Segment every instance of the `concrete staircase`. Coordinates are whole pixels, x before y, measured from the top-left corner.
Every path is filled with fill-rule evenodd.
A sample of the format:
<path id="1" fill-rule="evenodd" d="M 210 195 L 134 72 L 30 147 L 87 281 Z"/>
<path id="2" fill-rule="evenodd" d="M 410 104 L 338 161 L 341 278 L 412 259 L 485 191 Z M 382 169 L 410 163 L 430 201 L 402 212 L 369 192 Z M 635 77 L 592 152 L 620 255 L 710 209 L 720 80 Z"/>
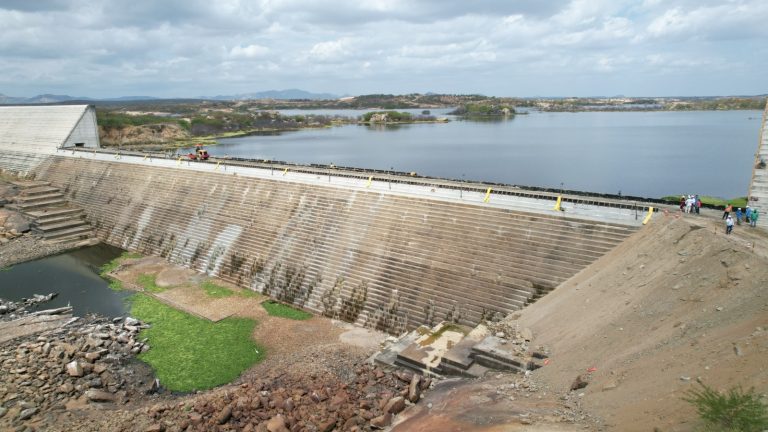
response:
<path id="1" fill-rule="evenodd" d="M 50 182 L 36 181 L 17 181 L 12 183 L 19 188 L 19 193 L 14 199 L 14 203 L 8 206 L 20 212 L 32 220 L 31 227 L 33 232 L 40 235 L 46 240 L 59 243 L 79 241 L 93 237 L 93 230 L 91 226 L 85 219 L 85 214 L 82 209 L 70 206 L 60 189 L 50 185 Z"/>
<path id="2" fill-rule="evenodd" d="M 37 169 L 36 175 L 62 187 L 68 200 L 84 208 L 100 239 L 117 246 L 147 254 L 154 254 L 322 314 L 397 334 L 422 324 L 432 326 L 445 319 L 470 327 L 491 316 L 502 317 L 545 294 L 617 245 L 638 228 L 617 224 L 455 202 L 440 201 L 373 192 L 362 189 L 347 189 L 272 180 L 92 160 L 54 157 Z"/>

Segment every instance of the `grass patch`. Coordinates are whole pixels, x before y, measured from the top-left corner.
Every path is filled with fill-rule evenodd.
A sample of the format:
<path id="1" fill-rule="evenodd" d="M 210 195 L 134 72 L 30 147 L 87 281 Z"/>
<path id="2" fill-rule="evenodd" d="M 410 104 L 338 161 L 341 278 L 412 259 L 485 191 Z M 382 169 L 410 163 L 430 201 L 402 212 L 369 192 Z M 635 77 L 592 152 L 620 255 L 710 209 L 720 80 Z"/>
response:
<path id="1" fill-rule="evenodd" d="M 156 275 L 148 274 L 139 274 L 137 277 L 137 283 L 141 286 L 147 291 L 153 293 L 157 293 L 161 292 L 165 290 L 165 288 L 161 287 L 156 284 Z"/>
<path id="2" fill-rule="evenodd" d="M 725 199 L 717 197 L 707 196 L 700 196 L 701 203 L 707 205 L 725 207 L 729 202 L 735 208 L 741 207 L 742 209 L 746 207 L 747 203 L 747 197 L 740 197 L 729 199 Z M 662 200 L 677 204 L 679 204 L 681 195 L 677 195 L 675 196 L 665 196 L 661 198 Z"/>
<path id="3" fill-rule="evenodd" d="M 256 298 L 260 296 L 261 295 L 257 292 L 246 288 L 238 292 L 238 296 L 245 298 Z"/>
<path id="4" fill-rule="evenodd" d="M 164 387 L 174 391 L 189 391 L 207 389 L 230 382 L 255 363 L 263 359 L 265 351 L 250 338 L 256 323 L 252 319 L 238 318 L 228 318 L 215 323 L 179 311 L 147 295 L 137 294 L 131 298 L 131 315 L 149 323 L 153 326 L 141 331 L 141 336 L 149 339 L 150 350 L 138 357 L 152 366 Z"/>
<path id="5" fill-rule="evenodd" d="M 757 432 L 768 430 L 768 407 L 760 400 L 760 396 L 751 389 L 747 392 L 740 387 L 731 388 L 728 392 L 721 393 L 701 383 L 701 388 L 689 390 L 683 399 L 695 406 L 700 417 L 704 424 L 703 430 L 707 431 L 740 432 Z"/>
<path id="6" fill-rule="evenodd" d="M 9 271 L 14 267 L 12 266 L 8 266 L 0 268 L 0 272 L 5 272 Z"/>
<path id="7" fill-rule="evenodd" d="M 201 286 L 205 292 L 209 297 L 216 298 L 220 298 L 232 296 L 235 293 L 231 289 L 218 285 L 213 282 L 207 279 Z"/>
<path id="8" fill-rule="evenodd" d="M 312 314 L 272 300 L 268 300 L 261 303 L 261 304 L 270 316 L 286 318 L 296 320 L 306 320 L 312 317 Z"/>
<path id="9" fill-rule="evenodd" d="M 108 283 L 108 288 L 114 291 L 122 291 L 125 289 L 121 281 L 117 279 L 113 278 L 109 277 L 111 278 L 107 278 L 109 282 Z"/>

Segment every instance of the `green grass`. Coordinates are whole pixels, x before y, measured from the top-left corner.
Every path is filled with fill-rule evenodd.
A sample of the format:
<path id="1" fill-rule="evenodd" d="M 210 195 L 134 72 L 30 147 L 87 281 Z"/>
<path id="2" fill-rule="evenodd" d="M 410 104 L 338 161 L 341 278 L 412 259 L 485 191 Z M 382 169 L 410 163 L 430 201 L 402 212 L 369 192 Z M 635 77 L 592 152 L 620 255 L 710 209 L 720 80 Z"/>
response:
<path id="1" fill-rule="evenodd" d="M 148 274 L 141 274 L 137 276 L 137 281 L 139 285 L 143 287 L 147 291 L 153 293 L 157 293 L 161 292 L 165 290 L 165 288 L 161 287 L 156 284 L 156 275 Z"/>
<path id="2" fill-rule="evenodd" d="M 729 432 L 757 432 L 768 430 L 768 407 L 761 401 L 760 396 L 752 389 L 745 391 L 740 387 L 731 388 L 728 392 L 719 392 L 701 383 L 701 388 L 692 389 L 688 391 L 683 399 L 695 406 L 704 426 L 702 430 L 706 431 Z"/>
<path id="3" fill-rule="evenodd" d="M 216 323 L 184 313 L 168 306 L 149 296 L 138 294 L 131 299 L 131 315 L 151 324 L 151 328 L 142 330 L 141 337 L 147 337 L 151 349 L 138 357 L 152 366 L 162 385 L 169 390 L 186 392 L 207 389 L 230 382 L 252 365 L 264 358 L 264 350 L 252 340 L 251 335 L 256 324 L 253 320 L 242 318 L 228 318 Z"/>
<path id="4" fill-rule="evenodd" d="M 261 303 L 265 310 L 272 316 L 286 318 L 296 320 L 306 320 L 312 317 L 312 314 L 272 300 L 268 300 Z"/>
<path id="5" fill-rule="evenodd" d="M 234 291 L 230 289 L 216 284 L 209 280 L 207 280 L 200 285 L 209 297 L 215 298 L 219 298 L 228 297 L 234 295 Z"/>
<path id="6" fill-rule="evenodd" d="M 122 291 L 125 289 L 121 281 L 113 278 L 108 278 L 108 288 L 114 291 Z"/>
<path id="7" fill-rule="evenodd" d="M 249 289 L 242 289 L 244 290 L 238 292 L 239 297 L 250 298 L 255 298 L 260 296 L 261 295 L 257 292 Z"/>
<path id="8" fill-rule="evenodd" d="M 0 272 L 5 272 L 9 271 L 14 267 L 12 266 L 8 266 L 0 268 Z"/>
<path id="9" fill-rule="evenodd" d="M 725 199 L 717 197 L 707 196 L 699 196 L 703 204 L 725 207 L 728 203 L 732 204 L 734 208 L 742 207 L 742 209 L 746 207 L 747 203 L 747 197 L 741 197 L 729 199 Z M 679 204 L 681 194 L 675 196 L 665 196 L 661 198 L 662 200 L 669 201 L 676 204 Z"/>

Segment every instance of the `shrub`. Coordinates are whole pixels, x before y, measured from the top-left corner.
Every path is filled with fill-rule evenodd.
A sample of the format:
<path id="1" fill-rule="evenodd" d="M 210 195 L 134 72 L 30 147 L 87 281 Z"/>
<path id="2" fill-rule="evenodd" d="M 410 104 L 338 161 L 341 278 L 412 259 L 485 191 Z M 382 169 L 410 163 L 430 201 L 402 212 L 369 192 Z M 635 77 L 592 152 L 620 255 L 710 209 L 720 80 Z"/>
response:
<path id="1" fill-rule="evenodd" d="M 747 393 L 739 386 L 731 389 L 725 393 L 721 393 L 701 383 L 701 388 L 689 390 L 686 394 L 684 400 L 694 405 L 705 425 L 705 430 L 709 431 L 738 432 L 758 432 L 768 429 L 768 409 L 763 403 L 752 388 Z"/>

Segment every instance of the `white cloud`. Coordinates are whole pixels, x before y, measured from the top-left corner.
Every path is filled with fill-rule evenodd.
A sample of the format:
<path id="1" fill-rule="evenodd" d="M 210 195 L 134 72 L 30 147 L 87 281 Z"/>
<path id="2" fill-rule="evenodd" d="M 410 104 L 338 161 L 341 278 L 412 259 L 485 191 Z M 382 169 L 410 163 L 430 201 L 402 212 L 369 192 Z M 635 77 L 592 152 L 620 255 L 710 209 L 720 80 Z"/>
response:
<path id="1" fill-rule="evenodd" d="M 246 46 L 236 46 L 229 50 L 229 57 L 234 58 L 244 58 L 249 59 L 262 57 L 269 52 L 269 48 L 256 44 L 251 44 Z"/>

